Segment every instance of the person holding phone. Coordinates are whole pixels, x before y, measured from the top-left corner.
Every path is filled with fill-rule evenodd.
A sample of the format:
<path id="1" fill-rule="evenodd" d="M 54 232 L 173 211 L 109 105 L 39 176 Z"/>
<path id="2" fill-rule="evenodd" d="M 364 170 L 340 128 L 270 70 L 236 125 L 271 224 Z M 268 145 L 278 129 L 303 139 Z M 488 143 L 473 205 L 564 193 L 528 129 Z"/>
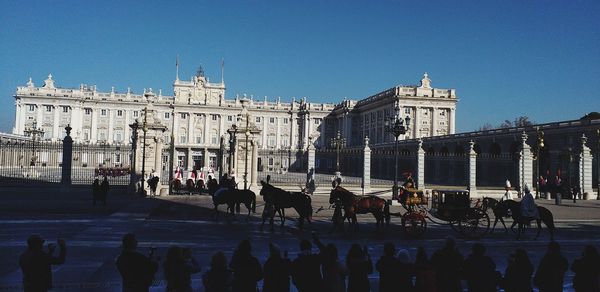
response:
<path id="1" fill-rule="evenodd" d="M 51 244 L 47 244 L 47 251 L 43 251 L 44 240 L 38 235 L 31 235 L 27 241 L 28 248 L 20 257 L 20 266 L 23 273 L 23 287 L 25 292 L 34 291 L 38 292 L 50 290 L 52 287 L 52 277 L 51 266 L 63 264 L 66 258 L 66 242 L 62 239 L 58 239 L 57 243 L 59 247 L 59 254 L 56 258 L 53 254 L 57 245 Z"/>

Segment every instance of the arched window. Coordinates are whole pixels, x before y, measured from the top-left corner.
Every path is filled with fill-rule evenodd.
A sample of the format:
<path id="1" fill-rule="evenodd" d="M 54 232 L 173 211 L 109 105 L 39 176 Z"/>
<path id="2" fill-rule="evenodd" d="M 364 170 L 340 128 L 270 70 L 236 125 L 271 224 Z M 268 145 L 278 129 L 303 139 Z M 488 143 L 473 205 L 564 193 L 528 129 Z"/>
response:
<path id="1" fill-rule="evenodd" d="M 200 144 L 204 143 L 203 135 L 203 131 L 201 129 L 197 129 L 195 132 L 195 134 L 196 144 Z"/>

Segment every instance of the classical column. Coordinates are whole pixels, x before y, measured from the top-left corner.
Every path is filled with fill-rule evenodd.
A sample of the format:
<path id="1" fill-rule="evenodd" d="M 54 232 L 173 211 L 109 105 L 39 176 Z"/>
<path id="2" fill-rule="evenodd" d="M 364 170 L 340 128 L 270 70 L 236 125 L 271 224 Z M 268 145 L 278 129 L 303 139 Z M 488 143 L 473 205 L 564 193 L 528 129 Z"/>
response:
<path id="1" fill-rule="evenodd" d="M 37 104 L 36 107 L 36 116 L 37 126 L 41 128 L 43 125 L 43 109 L 44 111 L 43 105 Z"/>
<path id="2" fill-rule="evenodd" d="M 371 191 L 370 176 L 371 154 L 371 150 L 369 146 L 369 140 L 368 136 L 365 136 L 364 142 L 363 155 L 363 193 L 368 193 Z"/>
<path id="3" fill-rule="evenodd" d="M 155 155 L 154 166 L 153 168 L 159 178 L 161 177 L 162 163 L 162 157 L 163 141 L 160 137 L 156 137 L 154 138 L 155 148 L 154 146 L 155 151 Z M 160 194 L 160 192 L 157 188 L 157 194 Z M 160 183 L 159 186 L 161 185 Z"/>
<path id="4" fill-rule="evenodd" d="M 208 148 L 204 148 L 204 154 L 203 152 L 204 160 L 204 170 L 207 171 L 210 165 L 209 164 L 209 152 Z"/>
<path id="5" fill-rule="evenodd" d="M 467 175 L 468 179 L 468 188 L 470 191 L 471 197 L 474 197 L 476 193 L 476 164 L 477 154 L 474 149 L 474 144 L 475 144 L 473 140 L 472 139 L 469 143 L 468 162 L 468 171 Z"/>
<path id="6" fill-rule="evenodd" d="M 308 147 L 307 146 L 308 152 L 307 171 L 309 175 L 310 175 L 314 174 L 315 168 L 315 148 L 312 142 L 312 140 L 313 139 L 309 138 L 309 142 Z"/>
<path id="7" fill-rule="evenodd" d="M 455 134 L 455 108 L 450 108 L 449 111 L 449 134 Z"/>
<path id="8" fill-rule="evenodd" d="M 252 167 L 250 170 L 251 179 L 249 187 L 256 186 L 258 181 L 258 148 L 256 144 L 256 141 L 252 141 Z"/>
<path id="9" fill-rule="evenodd" d="M 412 138 L 420 138 L 420 126 L 421 128 L 420 114 L 421 108 L 419 107 L 415 107 L 415 111 L 414 122 L 413 127 L 415 132 L 414 133 L 414 137 Z"/>
<path id="10" fill-rule="evenodd" d="M 123 142 L 124 144 L 128 144 L 130 140 L 129 135 L 129 111 L 124 109 L 123 110 L 124 119 L 123 134 L 123 138 L 122 136 Z"/>
<path id="11" fill-rule="evenodd" d="M 584 199 L 591 200 L 589 199 L 595 198 L 594 193 L 592 187 L 592 178 L 593 160 L 590 148 L 586 145 L 587 141 L 587 138 L 584 133 L 581 138 L 581 151 L 579 165 L 579 181 L 581 192 L 584 196 Z"/>
<path id="12" fill-rule="evenodd" d="M 21 104 L 20 100 L 16 100 L 15 103 L 15 109 L 16 113 L 15 118 L 15 126 L 13 130 L 13 134 L 21 135 L 22 124 L 21 126 L 21 120 L 20 116 L 22 115 L 21 110 Z"/>
<path id="13" fill-rule="evenodd" d="M 188 147 L 187 150 L 187 170 L 192 170 L 193 164 L 192 155 L 192 151 L 190 147 Z"/>
<path id="14" fill-rule="evenodd" d="M 533 161 L 532 156 L 531 147 L 526 143 L 528 136 L 524 131 L 521 137 L 521 149 L 519 161 L 519 185 L 522 189 L 527 183 L 531 187 L 535 186 L 535 183 L 537 179 L 533 177 Z"/>
<path id="15" fill-rule="evenodd" d="M 114 132 L 114 121 L 116 114 L 116 110 L 114 109 L 108 109 L 108 115 L 109 119 L 108 124 L 108 135 L 106 140 L 110 143 L 114 143 L 113 130 Z"/>
<path id="16" fill-rule="evenodd" d="M 262 137 L 262 148 L 265 149 L 268 147 L 267 134 L 267 121 L 268 117 L 262 117 L 263 124 Z"/>
<path id="17" fill-rule="evenodd" d="M 416 154 L 417 152 L 417 168 L 416 172 L 415 183 L 416 187 L 420 189 L 424 189 L 425 187 L 424 172 L 425 174 L 425 152 L 423 148 L 423 142 L 420 138 L 418 141 L 417 149 Z"/>
<path id="18" fill-rule="evenodd" d="M 92 121 L 90 135 L 90 142 L 92 143 L 96 143 L 97 139 L 97 130 L 98 124 L 97 126 L 98 112 L 100 110 L 96 109 L 92 109 L 91 112 L 92 117 Z"/>
<path id="19" fill-rule="evenodd" d="M 295 142 L 295 132 L 294 127 L 295 121 L 293 117 L 293 114 L 290 114 L 290 124 L 290 145 L 291 149 L 297 149 Z M 290 164 L 291 166 L 291 161 Z"/>
<path id="20" fill-rule="evenodd" d="M 188 136 L 187 140 L 188 139 L 187 143 L 191 145 L 194 141 L 194 136 L 193 121 L 193 116 L 191 112 L 189 113 L 188 114 L 188 124 L 187 126 Z"/>
<path id="21" fill-rule="evenodd" d="M 277 117 L 276 118 L 276 149 L 281 149 L 281 128 L 280 130 L 281 124 L 281 118 Z"/>
<path id="22" fill-rule="evenodd" d="M 172 112 L 173 116 L 172 118 L 173 120 L 174 125 L 173 126 L 173 136 L 174 142 L 173 140 L 173 145 L 178 144 L 178 140 L 179 124 L 178 113 L 176 112 Z M 174 160 L 176 161 L 177 153 L 177 151 L 175 151 L 175 156 Z M 174 171 L 173 169 L 172 171 Z"/>
<path id="23" fill-rule="evenodd" d="M 431 135 L 429 136 L 436 136 L 437 134 L 438 125 L 436 124 L 438 123 L 437 118 L 438 111 L 437 107 L 433 107 L 432 109 L 431 122 L 432 125 L 431 130 Z"/>
<path id="24" fill-rule="evenodd" d="M 204 136 L 204 144 L 207 145 L 211 143 L 211 136 L 212 134 L 209 127 L 210 127 L 210 121 L 211 115 L 209 114 L 205 114 L 204 117 L 204 132 L 203 130 Z M 208 158 L 206 157 L 205 159 L 207 160 Z"/>
<path id="25" fill-rule="evenodd" d="M 52 140 L 57 140 L 60 138 L 59 133 L 59 111 L 60 107 L 58 106 L 52 106 L 54 107 L 53 126 Z"/>

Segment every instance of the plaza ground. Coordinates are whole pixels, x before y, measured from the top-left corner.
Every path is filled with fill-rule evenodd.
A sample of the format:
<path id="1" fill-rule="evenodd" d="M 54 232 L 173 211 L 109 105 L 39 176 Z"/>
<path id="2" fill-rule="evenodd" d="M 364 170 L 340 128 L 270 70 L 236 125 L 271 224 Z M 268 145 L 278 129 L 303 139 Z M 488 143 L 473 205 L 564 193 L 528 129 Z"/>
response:
<path id="1" fill-rule="evenodd" d="M 229 258 L 239 241 L 248 238 L 252 240 L 254 254 L 263 264 L 268 254 L 268 242 L 275 242 L 284 250 L 288 250 L 291 258 L 295 258 L 298 251 L 298 239 L 310 237 L 311 232 L 317 232 L 325 243 L 333 242 L 337 245 L 343 258 L 351 244 L 356 243 L 367 246 L 374 262 L 380 257 L 384 242 L 393 241 L 398 249 L 407 248 L 414 260 L 417 246 L 424 246 L 429 254 L 441 246 L 446 235 L 455 235 L 458 239 L 458 245 L 463 255 L 467 256 L 474 241 L 460 238 L 449 226 L 429 222 L 425 235 L 419 239 L 408 238 L 401 230 L 399 218 L 392 218 L 391 226 L 379 232 L 375 229 L 372 216 L 363 214 L 359 218 L 360 228 L 358 232 L 332 233 L 330 219 L 333 211 L 329 207 L 327 190 L 322 190 L 313 196 L 314 210 L 323 209 L 314 215 L 314 222 L 302 231 L 296 229 L 296 220 L 288 220 L 284 228 L 277 227 L 272 232 L 267 228 L 260 230 L 261 199 L 258 195 L 257 213 L 246 220 L 246 210 L 242 206 L 242 214 L 229 219 L 221 212 L 219 220 L 215 221 L 210 196 L 177 196 L 136 198 L 125 195 L 124 190 L 114 189 L 109 197 L 108 206 L 92 206 L 90 193 L 85 187 L 60 194 L 57 189 L 45 188 L 32 190 L 0 188 L 0 225 L 0 263 L 0 291 L 19 291 L 22 276 L 18 264 L 18 256 L 26 247 L 26 239 L 31 234 L 40 234 L 49 243 L 58 237 L 66 239 L 68 248 L 66 264 L 54 268 L 55 291 L 120 291 L 120 277 L 114 263 L 119 254 L 122 234 L 134 232 L 140 242 L 140 252 L 147 252 L 150 247 L 158 247 L 157 254 L 164 258 L 167 248 L 172 245 L 191 247 L 194 256 L 201 264 L 203 271 L 207 271 L 211 255 L 217 251 L 224 251 Z M 556 237 L 570 263 L 579 255 L 586 244 L 600 245 L 600 200 L 574 202 L 565 199 L 560 207 L 547 200 L 537 200 L 539 204 L 551 210 L 557 223 Z M 538 264 L 549 240 L 549 235 L 545 227 L 538 240 L 534 240 L 534 230 L 527 230 L 523 239 L 517 241 L 512 233 L 505 233 L 499 225 L 500 229 L 482 239 L 488 254 L 494 258 L 499 271 L 504 272 L 509 254 L 517 247 L 526 248 L 534 264 Z M 164 291 L 164 276 L 161 268 L 156 276 L 156 284 L 151 291 Z M 195 274 L 192 279 L 195 291 L 203 291 L 201 285 L 201 274 Z M 572 272 L 568 272 L 565 283 L 565 291 L 571 291 Z M 371 277 L 372 287 L 376 289 L 378 276 L 376 272 Z M 392 212 L 402 211 L 401 207 L 394 206 Z M 288 211 L 288 217 L 295 217 L 294 211 Z"/>

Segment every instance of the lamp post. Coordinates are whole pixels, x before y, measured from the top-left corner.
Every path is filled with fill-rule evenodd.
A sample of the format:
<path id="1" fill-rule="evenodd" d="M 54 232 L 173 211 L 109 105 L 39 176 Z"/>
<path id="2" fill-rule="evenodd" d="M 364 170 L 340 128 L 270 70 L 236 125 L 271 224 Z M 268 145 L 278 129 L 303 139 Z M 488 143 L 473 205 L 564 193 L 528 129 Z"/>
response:
<path id="1" fill-rule="evenodd" d="M 568 188 L 569 195 L 572 197 L 574 203 L 576 202 L 576 198 L 574 196 L 572 182 L 572 170 L 573 154 L 573 150 L 571 146 L 569 146 L 567 150 L 568 150 L 568 176 L 569 174 L 568 183 L 569 183 Z"/>
<path id="2" fill-rule="evenodd" d="M 139 123 L 137 119 L 130 126 L 132 129 L 132 136 L 131 140 L 132 144 L 132 155 L 130 160 L 131 164 L 130 181 L 134 181 L 137 165 L 136 167 L 137 147 L 138 135 Z"/>
<path id="3" fill-rule="evenodd" d="M 232 173 L 233 168 L 234 164 L 234 156 L 236 144 L 237 127 L 234 123 L 234 125 L 232 125 L 232 129 L 228 130 L 229 135 L 229 157 L 228 174 L 231 175 Z"/>
<path id="4" fill-rule="evenodd" d="M 167 169 L 169 173 L 169 195 L 173 195 L 173 173 L 175 169 L 174 165 L 175 163 L 175 137 L 174 133 L 175 127 L 175 108 L 174 103 L 172 103 L 168 106 L 171 110 L 171 117 L 172 119 L 171 124 L 170 147 L 170 154 L 169 165 Z"/>
<path id="5" fill-rule="evenodd" d="M 538 199 L 540 198 L 540 166 L 541 162 L 540 151 L 544 146 L 544 133 L 543 131 L 539 131 L 539 127 L 536 127 L 537 134 L 536 153 L 536 169 L 537 173 L 536 182 L 536 194 L 535 198 Z"/>
<path id="6" fill-rule="evenodd" d="M 393 193 L 393 197 L 396 198 L 398 194 L 398 146 L 399 136 L 405 134 L 409 127 L 411 118 L 407 115 L 403 120 L 400 115 L 400 110 L 398 102 L 396 102 L 395 107 L 395 115 L 391 117 L 386 117 L 385 124 L 385 131 L 392 134 L 395 138 L 395 148 L 394 155 L 395 165 L 394 180 Z"/>
<path id="7" fill-rule="evenodd" d="M 108 145 L 108 142 L 105 140 L 101 140 L 99 143 L 102 148 L 103 155 L 102 156 L 102 167 L 106 168 L 106 164 L 108 161 L 108 159 L 106 157 L 106 149 Z"/>
<path id="8" fill-rule="evenodd" d="M 145 174 L 146 146 L 146 138 L 148 129 L 147 128 L 147 107 L 145 107 L 144 110 L 144 119 L 142 127 L 143 134 L 142 149 L 142 174 L 141 189 L 143 194 L 145 195 L 145 185 L 144 187 L 145 181 Z"/>
<path id="9" fill-rule="evenodd" d="M 339 160 L 340 152 L 341 148 L 345 147 L 346 143 L 346 139 L 342 137 L 340 131 L 338 131 L 335 137 L 330 140 L 331 147 L 332 147 L 336 149 L 336 174 L 335 172 L 336 177 L 339 177 L 341 173 L 340 174 Z"/>
<path id="10" fill-rule="evenodd" d="M 44 132 L 41 128 L 37 128 L 37 121 L 34 121 L 31 127 L 24 130 L 24 133 L 32 137 L 32 155 L 31 159 L 30 166 L 35 166 L 35 162 L 37 158 L 35 155 L 36 142 L 38 135 L 42 135 L 45 133 Z"/>
<path id="11" fill-rule="evenodd" d="M 248 178 L 247 179 L 248 171 L 248 155 L 249 137 L 251 133 L 250 134 L 249 125 L 249 114 L 246 114 L 246 120 L 245 139 L 245 162 L 244 181 L 244 189 L 247 190 L 247 186 Z M 253 146 L 256 147 L 256 145 Z"/>

